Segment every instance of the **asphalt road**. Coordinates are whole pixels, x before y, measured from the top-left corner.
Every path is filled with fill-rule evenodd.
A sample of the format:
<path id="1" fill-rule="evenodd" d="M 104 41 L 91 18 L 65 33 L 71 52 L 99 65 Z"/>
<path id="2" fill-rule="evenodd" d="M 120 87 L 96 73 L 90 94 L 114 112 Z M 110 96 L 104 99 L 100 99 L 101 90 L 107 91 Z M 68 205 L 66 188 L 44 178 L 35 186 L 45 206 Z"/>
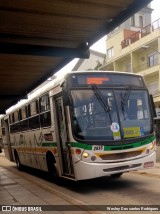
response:
<path id="1" fill-rule="evenodd" d="M 23 195 L 23 190 L 27 190 L 37 197 L 37 204 L 42 205 L 44 201 L 48 194 L 50 194 L 50 199 L 57 197 L 61 198 L 61 202 L 58 204 L 62 205 L 66 204 L 87 206 L 91 207 L 89 213 L 94 213 L 95 213 L 94 209 L 92 210 L 92 206 L 97 205 L 99 206 L 101 211 L 96 212 L 97 213 L 117 213 L 119 207 L 126 208 L 126 205 L 132 205 L 135 209 L 139 209 L 139 204 L 141 208 L 146 207 L 151 208 L 149 207 L 157 208 L 160 204 L 160 176 L 154 176 L 154 174 L 141 174 L 132 172 L 123 174 L 121 178 L 115 179 L 110 177 L 106 177 L 95 179 L 77 182 L 62 180 L 59 184 L 55 183 L 49 179 L 47 174 L 40 171 L 35 170 L 27 168 L 21 172 L 17 170 L 15 164 L 10 162 L 1 156 L 0 159 L 1 172 L 4 174 L 0 176 L 0 183 L 4 188 L 0 188 L 0 203 L 2 200 L 4 189 L 8 192 L 10 197 L 14 198 L 11 204 L 11 199 L 6 203 L 14 205 L 14 200 L 18 206 L 23 204 L 22 200 L 16 198 L 16 195 L 13 190 L 13 186 L 18 185 L 22 187 L 23 186 L 21 194 Z M 146 211 L 135 210 L 137 211 L 126 211 L 125 213 L 149 213 Z M 49 203 L 46 199 L 45 204 L 57 204 L 58 202 L 50 200 Z M 4 182 L 8 180 L 7 179 L 11 179 L 10 183 Z M 58 212 L 55 213 L 66 213 L 67 212 L 62 211 Z M 25 200 L 30 204 L 29 198 Z M 67 213 L 71 213 L 75 213 L 68 210 Z M 154 213 L 160 213 L 160 211 L 154 211 Z M 81 213 L 87 213 L 89 212 L 82 211 Z M 110 211 L 110 207 L 115 210 Z M 120 212 L 124 213 L 124 210 L 120 210 Z M 2 177 L 6 176 L 6 180 Z M 38 202 L 38 198 L 42 199 Z"/>

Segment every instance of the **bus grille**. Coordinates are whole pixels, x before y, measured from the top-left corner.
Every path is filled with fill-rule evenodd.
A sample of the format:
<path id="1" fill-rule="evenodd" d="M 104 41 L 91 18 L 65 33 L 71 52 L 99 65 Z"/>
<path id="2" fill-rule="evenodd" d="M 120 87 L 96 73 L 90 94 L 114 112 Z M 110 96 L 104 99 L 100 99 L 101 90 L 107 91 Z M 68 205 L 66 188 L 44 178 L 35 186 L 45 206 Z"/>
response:
<path id="1" fill-rule="evenodd" d="M 132 151 L 130 152 L 119 153 L 111 154 L 100 155 L 100 158 L 103 160 L 116 160 L 130 158 L 135 157 L 141 155 L 143 151 Z"/>
<path id="2" fill-rule="evenodd" d="M 127 170 L 135 168 L 142 166 L 142 164 L 132 164 L 134 165 L 129 165 L 116 167 L 107 169 L 103 169 L 104 172 L 109 172 L 121 170 Z"/>

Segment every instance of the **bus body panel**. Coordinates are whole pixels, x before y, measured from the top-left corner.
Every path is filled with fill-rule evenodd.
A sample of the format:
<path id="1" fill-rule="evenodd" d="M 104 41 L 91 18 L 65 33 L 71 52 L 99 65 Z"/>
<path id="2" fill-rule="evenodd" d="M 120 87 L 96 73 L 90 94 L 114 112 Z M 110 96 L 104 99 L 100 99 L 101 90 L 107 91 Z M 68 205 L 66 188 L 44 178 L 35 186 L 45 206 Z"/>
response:
<path id="1" fill-rule="evenodd" d="M 151 167 L 153 167 L 154 166 L 156 162 L 155 155 L 155 150 L 154 152 L 150 154 L 150 155 L 143 158 L 131 160 L 129 161 L 113 163 L 93 163 L 83 162 L 81 161 L 77 162 L 75 168 L 76 170 L 75 175 L 76 173 L 76 178 L 77 180 L 81 180 L 95 178 L 106 176 L 119 173 L 128 172 L 132 170 L 143 170 L 144 168 L 144 163 L 152 163 Z"/>

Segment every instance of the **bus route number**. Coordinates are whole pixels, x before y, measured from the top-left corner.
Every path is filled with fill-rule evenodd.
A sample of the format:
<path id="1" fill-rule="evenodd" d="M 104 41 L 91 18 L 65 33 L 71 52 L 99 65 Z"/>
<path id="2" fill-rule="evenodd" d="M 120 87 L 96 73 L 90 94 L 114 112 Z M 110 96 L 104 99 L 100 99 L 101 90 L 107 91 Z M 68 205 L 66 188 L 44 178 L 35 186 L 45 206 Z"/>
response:
<path id="1" fill-rule="evenodd" d="M 104 150 L 104 146 L 100 145 L 96 145 L 92 147 L 92 150 L 95 151 L 99 151 L 102 150 L 100 151 Z"/>

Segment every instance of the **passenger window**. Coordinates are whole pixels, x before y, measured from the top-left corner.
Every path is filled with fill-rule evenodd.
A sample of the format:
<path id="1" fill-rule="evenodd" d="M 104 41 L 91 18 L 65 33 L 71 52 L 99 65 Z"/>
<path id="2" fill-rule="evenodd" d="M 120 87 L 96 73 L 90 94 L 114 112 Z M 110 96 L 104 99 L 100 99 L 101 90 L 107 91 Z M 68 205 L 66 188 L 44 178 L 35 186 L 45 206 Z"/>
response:
<path id="1" fill-rule="evenodd" d="M 23 109 L 20 110 L 20 116 L 21 120 L 20 124 L 21 128 L 21 131 L 27 131 L 28 129 L 28 124 L 27 111 L 27 107 L 25 106 L 21 108 Z"/>
<path id="2" fill-rule="evenodd" d="M 21 115 L 22 119 L 26 119 L 27 117 L 27 110 L 26 106 L 22 108 L 21 111 Z"/>
<path id="3" fill-rule="evenodd" d="M 40 115 L 41 127 L 47 127 L 51 126 L 51 118 L 50 111 L 45 113 L 44 113 Z"/>
<path id="4" fill-rule="evenodd" d="M 4 119 L 2 119 L 1 122 L 2 132 L 2 136 L 5 136 L 5 130 Z"/>
<path id="5" fill-rule="evenodd" d="M 39 113 L 38 112 L 37 99 L 35 102 L 34 100 L 31 104 L 30 102 L 30 112 L 31 116 L 33 116 Z"/>
<path id="6" fill-rule="evenodd" d="M 39 102 L 40 106 L 40 112 L 42 112 L 46 111 L 50 109 L 49 96 L 47 93 L 46 95 L 44 95 L 40 98 Z"/>
<path id="7" fill-rule="evenodd" d="M 18 122 L 19 120 L 19 115 L 18 117 L 19 113 L 17 110 L 15 113 L 14 111 L 14 122 Z"/>
<path id="8" fill-rule="evenodd" d="M 14 122 L 14 114 L 12 114 L 14 113 L 10 114 L 9 118 L 10 122 L 10 124 L 13 124 Z"/>
<path id="9" fill-rule="evenodd" d="M 40 113 L 40 119 L 41 127 L 47 127 L 51 126 L 51 120 L 50 107 L 49 96 L 50 95 L 46 94 L 44 95 L 39 99 Z"/>
<path id="10" fill-rule="evenodd" d="M 39 114 L 38 107 L 38 101 L 36 100 L 32 102 L 31 102 L 29 106 L 29 111 L 30 115 L 29 122 L 29 129 L 36 129 L 40 128 L 40 123 L 39 116 L 38 112 Z"/>

